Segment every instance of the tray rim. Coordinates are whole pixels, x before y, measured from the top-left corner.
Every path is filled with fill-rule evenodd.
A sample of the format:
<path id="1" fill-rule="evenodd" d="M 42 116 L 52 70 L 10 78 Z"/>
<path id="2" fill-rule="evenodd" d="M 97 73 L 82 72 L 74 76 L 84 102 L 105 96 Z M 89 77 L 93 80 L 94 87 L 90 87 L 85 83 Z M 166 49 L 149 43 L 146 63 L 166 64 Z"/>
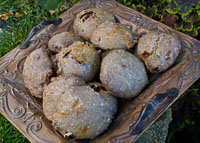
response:
<path id="1" fill-rule="evenodd" d="M 170 27 L 167 26 L 163 24 L 148 17 L 135 11 L 132 9 L 128 8 L 125 6 L 118 3 L 113 0 L 110 1 L 109 2 L 117 4 L 119 6 L 129 9 L 129 10 L 135 12 L 133 13 L 138 13 L 143 16 L 141 17 L 144 18 L 145 18 L 150 20 L 158 24 L 163 25 L 165 26 L 163 27 L 167 27 L 167 29 L 169 29 L 177 34 L 179 34 L 184 37 L 189 37 L 189 39 L 195 43 L 195 42 L 199 44 L 199 41 L 180 32 L 170 28 Z M 73 12 L 74 7 L 79 6 L 84 3 L 86 3 L 90 5 L 91 6 L 95 6 L 99 4 L 97 3 L 103 2 L 107 2 L 109 1 L 104 1 L 100 0 L 101 1 L 97 0 L 99 1 L 91 0 L 87 0 L 85 1 L 83 0 L 81 1 L 75 5 L 70 9 L 62 15 L 59 17 L 61 17 L 66 13 L 68 13 L 70 17 L 70 11 L 72 15 L 73 14 L 75 13 L 71 12 L 72 10 Z M 7 58 L 7 56 L 14 52 L 20 52 L 17 50 L 18 46 L 17 47 L 7 54 L 0 59 L 0 63 L 2 62 L 4 58 Z M 187 88 L 188 87 L 196 81 L 199 77 L 200 76 L 198 72 L 198 75 L 194 76 L 196 77 L 191 80 L 193 81 L 189 81 L 191 82 L 187 84 Z M 3 114 L 3 116 L 5 116 L 17 129 L 21 131 L 20 129 L 21 128 L 11 122 L 13 121 L 11 120 Z M 172 103 L 166 108 L 161 112 L 157 118 L 169 107 Z M 183 92 L 185 90 L 182 90 L 182 93 L 181 91 L 178 97 L 180 97 L 180 96 Z M 23 131 L 22 134 L 26 136 L 29 140 L 29 136 L 28 138 L 27 136 Z M 34 50 L 35 45 L 33 43 L 32 47 Z M 3 68 L 0 66 L 1 67 L 0 71 L 3 71 L 1 70 L 5 68 Z M 151 125 L 153 123 L 152 121 Z M 144 129 L 143 133 L 145 131 Z M 199 57 L 199 52 L 198 55 Z"/>

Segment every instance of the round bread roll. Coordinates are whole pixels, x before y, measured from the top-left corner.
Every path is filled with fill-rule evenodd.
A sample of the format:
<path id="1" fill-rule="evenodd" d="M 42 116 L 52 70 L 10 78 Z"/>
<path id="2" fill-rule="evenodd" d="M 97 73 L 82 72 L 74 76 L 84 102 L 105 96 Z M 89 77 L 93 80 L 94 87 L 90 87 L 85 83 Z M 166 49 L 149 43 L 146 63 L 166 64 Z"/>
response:
<path id="1" fill-rule="evenodd" d="M 25 87 L 27 87 L 32 95 L 40 98 L 42 97 L 44 88 L 49 84 L 51 75 L 53 74 L 52 69 L 50 58 L 48 57 L 46 49 L 43 47 L 38 49 L 37 49 L 30 54 L 26 59 L 24 65 L 23 72 L 23 76 Z"/>
<path id="2" fill-rule="evenodd" d="M 74 76 L 68 77 L 67 77 L 59 76 L 61 77 L 53 78 L 51 83 L 44 89 L 43 96 L 43 107 L 44 113 L 47 118 L 47 119 L 52 120 L 53 114 L 54 113 L 56 112 L 56 107 L 58 100 L 66 91 L 69 87 L 74 86 L 80 86 L 85 85 L 85 82 L 79 78 Z"/>
<path id="3" fill-rule="evenodd" d="M 151 32 L 147 34 L 146 34 L 139 39 L 138 47 L 137 47 L 136 51 L 136 55 L 145 63 L 146 67 L 150 72 L 155 73 L 164 71 L 170 67 L 171 66 L 172 66 L 179 54 L 181 49 L 181 45 L 179 40 L 177 36 L 175 35 L 168 34 L 164 33 Z"/>
<path id="4" fill-rule="evenodd" d="M 130 53 L 124 50 L 114 50 L 110 52 L 103 58 L 103 60 L 101 64 L 100 79 L 104 86 L 117 97 L 126 98 L 131 98 L 137 96 L 147 84 L 148 80 L 144 65 L 143 64 L 139 59 Z"/>
<path id="5" fill-rule="evenodd" d="M 75 34 L 76 34 L 82 37 L 87 40 L 89 40 L 92 33 L 96 28 L 98 25 L 106 21 L 107 20 L 115 22 L 115 18 L 114 17 L 107 9 L 103 8 L 91 8 L 82 11 L 76 15 L 76 19 L 75 19 L 73 27 Z"/>
<path id="6" fill-rule="evenodd" d="M 103 92 L 100 93 L 95 91 L 89 86 L 78 86 L 74 87 L 70 87 L 58 100 L 56 108 L 56 112 L 53 115 L 53 126 L 62 134 L 66 137 L 67 136 L 72 136 L 76 139 L 90 139 L 94 138 L 100 134 L 107 129 L 111 122 L 113 117 L 113 115 L 117 110 L 117 101 L 116 99 L 105 92 L 106 94 Z"/>
<path id="7" fill-rule="evenodd" d="M 95 48 L 95 46 L 89 43 L 79 42 L 81 41 L 76 41 L 70 46 L 66 49 L 64 49 L 57 55 L 58 63 L 58 69 L 59 67 L 58 73 L 66 76 L 73 75 L 77 76 L 85 81 L 90 81 L 95 75 L 99 69 L 100 67 L 100 56 L 98 52 Z"/>
<path id="8" fill-rule="evenodd" d="M 106 21 L 97 27 L 92 34 L 90 40 L 92 43 L 105 50 L 122 49 L 130 49 L 134 45 L 136 41 L 136 37 L 134 37 L 129 29 L 125 26 L 119 23 L 115 23 L 110 21 Z"/>
<path id="9" fill-rule="evenodd" d="M 63 32 L 55 35 L 49 40 L 48 45 L 49 49 L 53 51 L 54 52 L 58 53 L 59 52 L 64 48 L 69 46 L 70 45 L 75 41 L 83 41 L 80 37 L 72 33 L 68 32 Z"/>

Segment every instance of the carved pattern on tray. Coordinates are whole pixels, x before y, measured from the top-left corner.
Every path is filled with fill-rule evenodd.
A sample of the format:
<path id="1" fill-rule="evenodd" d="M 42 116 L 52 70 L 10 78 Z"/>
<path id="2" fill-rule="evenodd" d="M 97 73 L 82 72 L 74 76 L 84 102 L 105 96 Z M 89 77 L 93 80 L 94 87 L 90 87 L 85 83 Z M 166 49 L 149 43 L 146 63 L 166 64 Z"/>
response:
<path id="1" fill-rule="evenodd" d="M 0 97 L 0 111 L 4 113 L 4 115 L 10 119 L 12 121 L 18 120 L 22 122 L 21 123 L 25 125 L 26 127 L 25 131 L 27 136 L 31 138 L 33 142 L 48 142 L 46 143 L 52 142 L 52 140 L 48 140 L 44 138 L 40 135 L 40 132 L 43 126 L 42 121 L 38 120 L 38 118 L 36 115 L 39 113 L 35 112 L 35 113 L 28 111 L 32 108 L 30 108 L 30 104 L 28 100 L 23 99 L 17 95 L 21 94 L 19 95 L 25 94 L 24 92 L 16 87 L 11 83 L 10 84 L 8 80 L 2 80 L 1 78 L 0 83 L 0 90 L 1 88 Z M 24 100 L 25 106 L 19 104 L 19 106 L 13 106 L 11 102 L 11 98 L 13 98 L 17 100 Z M 5 86 L 9 87 L 8 88 L 8 90 L 4 90 Z"/>
<path id="2" fill-rule="evenodd" d="M 128 106 L 126 107 L 126 111 L 121 114 L 114 122 L 113 125 L 119 124 L 117 130 L 111 129 L 101 136 L 93 141 L 96 142 L 134 142 L 140 135 L 135 136 L 129 135 L 129 126 L 136 121 L 143 106 L 151 100 L 155 96 L 157 92 L 162 93 L 170 88 L 175 87 L 181 92 L 176 99 L 173 99 L 172 103 L 200 76 L 200 42 L 174 30 L 139 13 L 118 3 L 113 0 L 81 0 L 79 3 L 62 15 L 60 16 L 63 20 L 62 24 L 58 26 L 51 25 L 40 31 L 37 35 L 33 37 L 28 49 L 20 51 L 17 47 L 7 55 L 0 60 L 0 69 L 1 73 L 0 86 L 0 111 L 23 132 L 30 141 L 35 142 L 62 142 L 64 141 L 59 135 L 52 131 L 45 136 L 41 136 L 41 132 L 52 130 L 47 128 L 42 115 L 42 107 L 35 105 L 35 101 L 21 89 L 14 84 L 23 84 L 23 81 L 18 82 L 23 69 L 23 62 L 27 55 L 36 48 L 39 44 L 41 42 L 49 39 L 52 34 L 65 30 L 70 31 L 72 30 L 72 24 L 75 17 L 75 14 L 86 8 L 99 6 L 108 8 L 113 12 L 120 22 L 128 26 L 132 31 L 137 33 L 139 36 L 150 31 L 160 31 L 168 33 L 175 33 L 181 41 L 182 47 L 182 55 L 178 58 L 180 59 L 179 63 L 165 73 L 149 87 L 136 99 Z M 152 118 L 152 122 L 145 126 L 145 128 L 154 122 L 170 105 L 168 105 L 163 108 L 159 106 L 151 113 Z M 25 126 L 25 130 L 20 127 L 18 121 Z M 46 139 L 47 135 L 52 135 L 51 141 Z M 16 106 L 10 105 L 13 100 Z M 148 120 L 143 120 L 144 124 Z M 164 101 L 160 104 L 163 104 L 167 101 Z M 14 67 L 10 66 L 14 63 Z M 168 88 L 163 90 L 163 87 Z"/>

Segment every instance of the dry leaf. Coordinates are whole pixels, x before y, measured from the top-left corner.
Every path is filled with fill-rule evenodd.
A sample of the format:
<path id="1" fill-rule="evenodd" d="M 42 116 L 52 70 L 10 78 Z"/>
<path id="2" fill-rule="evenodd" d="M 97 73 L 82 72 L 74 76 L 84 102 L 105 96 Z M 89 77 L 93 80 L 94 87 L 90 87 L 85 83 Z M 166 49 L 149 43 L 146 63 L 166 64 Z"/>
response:
<path id="1" fill-rule="evenodd" d="M 9 11 L 9 14 L 13 16 L 15 14 L 11 11 Z"/>
<path id="2" fill-rule="evenodd" d="M 15 16 L 18 18 L 24 16 L 20 14 L 21 13 L 16 12 Z"/>
<path id="3" fill-rule="evenodd" d="M 8 20 L 8 14 L 2 14 L 1 16 L 0 14 L 0 19 L 7 20 Z"/>

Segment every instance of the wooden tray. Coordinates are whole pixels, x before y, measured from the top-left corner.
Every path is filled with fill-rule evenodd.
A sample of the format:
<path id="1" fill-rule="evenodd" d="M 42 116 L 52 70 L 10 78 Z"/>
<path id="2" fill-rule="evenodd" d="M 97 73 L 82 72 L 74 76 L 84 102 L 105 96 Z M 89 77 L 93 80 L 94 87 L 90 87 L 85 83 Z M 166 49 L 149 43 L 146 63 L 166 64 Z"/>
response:
<path id="1" fill-rule="evenodd" d="M 50 25 L 42 30 L 36 35 L 32 39 L 31 43 L 27 49 L 21 50 L 17 47 L 0 59 L 0 112 L 24 135 L 32 142 L 44 143 L 51 142 L 72 142 L 64 138 L 53 129 L 49 121 L 45 118 L 41 107 L 38 101 L 36 101 L 24 87 L 22 75 L 23 65 L 26 56 L 35 49 L 41 46 L 45 46 L 52 34 L 63 31 L 72 31 L 72 25 L 76 14 L 82 10 L 87 8 L 99 6 L 109 8 L 114 14 L 120 22 L 128 26 L 133 32 L 138 34 L 139 36 L 150 31 L 162 31 L 168 33 L 175 33 L 181 41 L 182 49 L 180 56 L 174 66 L 165 72 L 150 79 L 150 84 L 137 98 L 127 101 L 120 109 L 119 113 L 109 129 L 100 136 L 93 140 L 88 140 L 85 142 L 97 142 L 101 143 L 108 142 L 121 142 L 126 143 L 135 141 L 166 109 L 179 98 L 181 94 L 199 78 L 200 74 L 200 48 L 199 50 L 200 42 L 192 38 L 170 28 L 163 24 L 149 18 L 136 11 L 133 10 L 118 3 L 113 0 L 82 0 L 72 8 L 59 17 L 61 17 L 63 21 L 59 26 Z M 141 115 L 141 111 L 151 103 L 153 99 L 156 99 L 161 93 L 167 95 L 165 99 L 157 105 L 148 116 L 149 118 L 149 123 L 146 116 L 141 122 L 143 127 L 140 133 L 132 136 L 129 132 L 131 125 L 135 123 Z M 173 88 L 178 89 L 179 93 L 171 99 L 167 92 Z"/>

